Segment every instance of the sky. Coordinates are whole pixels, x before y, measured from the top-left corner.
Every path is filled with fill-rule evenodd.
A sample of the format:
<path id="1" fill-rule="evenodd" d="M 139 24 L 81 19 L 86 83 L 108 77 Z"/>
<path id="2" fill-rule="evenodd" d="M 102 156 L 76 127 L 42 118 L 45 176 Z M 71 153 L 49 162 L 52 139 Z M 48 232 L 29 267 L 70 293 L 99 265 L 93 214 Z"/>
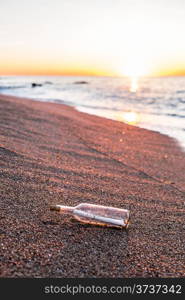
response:
<path id="1" fill-rule="evenodd" d="M 0 0 L 0 75 L 91 75 L 114 76 L 144 76 L 185 75 L 185 0 L 59 0 Z"/>

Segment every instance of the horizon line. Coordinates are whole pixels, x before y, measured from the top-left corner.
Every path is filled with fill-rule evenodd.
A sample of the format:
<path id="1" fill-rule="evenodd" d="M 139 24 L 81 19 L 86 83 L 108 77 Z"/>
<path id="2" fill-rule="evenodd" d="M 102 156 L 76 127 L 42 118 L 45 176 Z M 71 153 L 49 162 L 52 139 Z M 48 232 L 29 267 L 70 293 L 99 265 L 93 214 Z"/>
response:
<path id="1" fill-rule="evenodd" d="M 29 74 L 17 74 L 13 73 L 7 74 L 1 74 L 0 72 L 0 77 L 18 76 L 25 76 L 23 77 L 29 76 L 27 77 L 35 76 L 42 77 L 40 76 L 57 77 L 103 77 L 120 78 L 128 78 L 132 77 L 143 78 L 169 77 L 185 77 L 185 73 L 175 74 L 169 74 L 153 75 L 149 74 L 151 75 L 134 76 L 118 75 L 108 75 L 90 74 L 58 74 L 47 74 L 49 73 L 42 74 L 44 73 L 36 74 L 37 73 Z"/>

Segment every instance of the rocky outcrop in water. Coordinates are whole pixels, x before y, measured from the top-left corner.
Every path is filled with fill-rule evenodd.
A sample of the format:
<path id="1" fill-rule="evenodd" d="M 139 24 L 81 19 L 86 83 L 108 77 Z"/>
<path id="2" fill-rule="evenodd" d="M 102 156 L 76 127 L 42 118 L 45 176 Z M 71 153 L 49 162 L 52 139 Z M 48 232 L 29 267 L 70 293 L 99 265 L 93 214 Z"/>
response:
<path id="1" fill-rule="evenodd" d="M 33 83 L 30 85 L 33 87 L 41 87 L 42 85 L 43 84 Z"/>
<path id="2" fill-rule="evenodd" d="M 88 84 L 88 82 L 86 81 L 75 81 L 74 84 Z"/>

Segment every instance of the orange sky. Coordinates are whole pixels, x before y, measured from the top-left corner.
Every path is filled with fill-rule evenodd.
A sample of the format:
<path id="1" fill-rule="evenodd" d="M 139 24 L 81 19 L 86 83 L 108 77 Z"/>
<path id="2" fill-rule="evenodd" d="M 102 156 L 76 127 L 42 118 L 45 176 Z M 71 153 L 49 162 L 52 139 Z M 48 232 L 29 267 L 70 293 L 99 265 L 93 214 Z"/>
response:
<path id="1" fill-rule="evenodd" d="M 185 27 L 184 13 L 185 9 L 185 1 L 181 0 L 100 0 L 52 0 L 34 0 L 30 1 L 18 0 L 3 0 L 0 4 L 0 74 L 5 75 L 72 75 L 135 76 L 185 75 L 185 41 L 183 34 Z"/>

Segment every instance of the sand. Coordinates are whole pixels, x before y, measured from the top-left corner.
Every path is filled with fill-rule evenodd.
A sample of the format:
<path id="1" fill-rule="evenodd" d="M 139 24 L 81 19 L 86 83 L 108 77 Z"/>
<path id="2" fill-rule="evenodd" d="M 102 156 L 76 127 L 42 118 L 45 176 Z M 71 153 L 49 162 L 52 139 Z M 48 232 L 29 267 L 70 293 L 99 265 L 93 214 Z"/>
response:
<path id="1" fill-rule="evenodd" d="M 100 277 L 109 278 L 126 277 L 185 277 L 185 271 L 185 226 L 184 222 L 185 202 L 185 154 L 174 140 L 165 135 L 106 119 L 79 112 L 72 108 L 64 105 L 40 102 L 8 96 L 0 95 L 0 246 L 0 277 L 75 277 L 79 278 Z M 70 218 L 49 210 L 50 205 L 59 204 L 74 206 L 82 202 L 99 204 L 129 209 L 131 214 L 131 223 L 128 231 L 82 224 Z"/>

